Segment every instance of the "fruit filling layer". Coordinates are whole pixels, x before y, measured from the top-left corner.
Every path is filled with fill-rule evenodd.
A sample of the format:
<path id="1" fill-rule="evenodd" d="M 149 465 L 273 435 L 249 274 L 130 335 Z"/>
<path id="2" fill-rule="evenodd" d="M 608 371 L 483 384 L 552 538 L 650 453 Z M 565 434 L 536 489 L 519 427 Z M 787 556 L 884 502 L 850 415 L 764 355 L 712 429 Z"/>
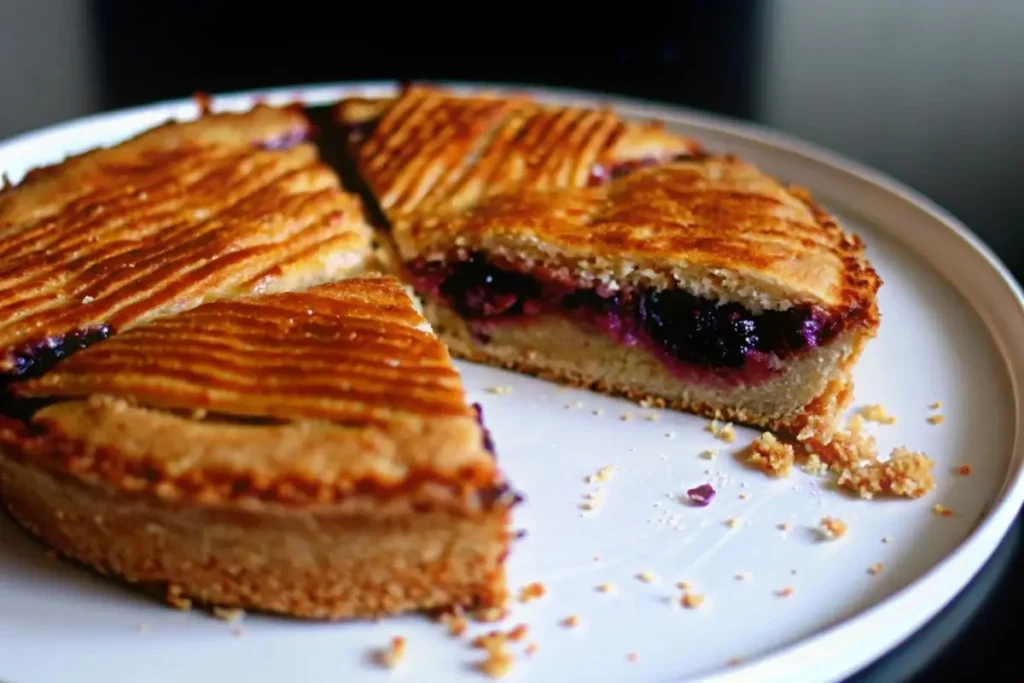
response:
<path id="1" fill-rule="evenodd" d="M 674 372 L 689 379 L 707 378 L 708 370 L 717 379 L 735 383 L 752 383 L 768 379 L 783 368 L 782 360 L 823 345 L 839 333 L 843 322 L 817 307 L 803 305 L 786 310 L 755 313 L 736 303 L 723 304 L 676 289 L 604 292 L 573 286 L 546 272 L 524 273 L 492 263 L 478 253 L 465 259 L 409 263 L 408 268 L 417 291 L 443 301 L 468 322 L 483 342 L 496 324 L 526 322 L 542 314 L 557 313 L 590 324 L 624 345 L 645 347 L 657 355 Z"/>
<path id="2" fill-rule="evenodd" d="M 19 378 L 33 377 L 43 374 L 64 358 L 105 339 L 113 334 L 113 328 L 106 324 L 99 324 L 78 329 L 63 335 L 52 336 L 41 341 L 29 343 L 13 351 L 13 369 L 10 374 Z"/>

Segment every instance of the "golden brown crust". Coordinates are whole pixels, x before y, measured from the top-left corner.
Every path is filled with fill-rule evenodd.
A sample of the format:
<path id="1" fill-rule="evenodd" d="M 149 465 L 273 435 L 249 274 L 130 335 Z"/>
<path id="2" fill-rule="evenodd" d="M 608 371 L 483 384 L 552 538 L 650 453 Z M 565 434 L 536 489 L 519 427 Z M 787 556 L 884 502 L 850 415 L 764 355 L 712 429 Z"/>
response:
<path id="1" fill-rule="evenodd" d="M 72 356 L 46 375 L 11 386 L 12 393 L 22 398 L 69 399 L 41 409 L 32 417 L 32 429 L 9 425 L 0 434 L 20 459 L 49 460 L 50 466 L 132 491 L 148 491 L 163 497 L 218 501 L 251 498 L 299 504 L 333 501 L 360 494 L 386 497 L 413 493 L 445 497 L 495 494 L 502 484 L 475 411 L 466 405 L 464 389 L 445 347 L 430 332 L 400 283 L 392 277 L 361 277 L 294 293 L 253 296 L 206 304 L 180 314 L 146 323 Z"/>
<path id="2" fill-rule="evenodd" d="M 820 305 L 871 331 L 878 325 L 875 295 L 881 281 L 864 257 L 862 241 L 844 232 L 834 217 L 817 206 L 803 189 L 785 186 L 739 159 L 704 154 L 698 145 L 652 124 L 626 123 L 610 111 L 545 107 L 521 97 L 463 97 L 416 87 L 387 104 L 343 103 L 340 117 L 354 121 L 380 115 L 373 132 L 355 146 L 361 171 L 393 225 L 392 231 L 403 261 L 445 259 L 457 251 L 478 251 L 524 269 L 561 270 L 582 287 L 683 287 L 703 296 L 742 303 L 755 310 L 805 303 Z M 636 168 L 618 177 L 594 178 L 594 170 L 636 161 Z"/>
<path id="3" fill-rule="evenodd" d="M 192 122 L 166 124 L 115 147 L 96 150 L 29 173 L 22 182 L 0 194 L 0 307 L 6 322 L 0 333 L 0 372 L 18 372 L 33 348 L 83 328 L 106 324 L 118 332 L 155 316 L 189 308 L 211 299 L 256 291 L 274 291 L 315 284 L 361 264 L 371 237 L 358 197 L 344 193 L 335 174 L 319 162 L 314 146 L 300 143 L 286 149 L 266 149 L 299 134 L 309 125 L 300 111 L 260 106 L 248 113 L 208 115 Z"/>

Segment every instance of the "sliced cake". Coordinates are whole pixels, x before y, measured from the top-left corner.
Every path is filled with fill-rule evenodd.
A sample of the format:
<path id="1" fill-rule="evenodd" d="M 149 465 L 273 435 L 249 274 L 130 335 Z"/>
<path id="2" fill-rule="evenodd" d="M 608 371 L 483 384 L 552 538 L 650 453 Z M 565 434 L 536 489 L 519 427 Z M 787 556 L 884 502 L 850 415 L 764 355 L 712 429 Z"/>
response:
<path id="1" fill-rule="evenodd" d="M 130 582 L 165 587 L 170 599 L 328 619 L 383 616 L 410 610 L 498 605 L 507 597 L 503 564 L 510 542 L 509 513 L 517 499 L 502 478 L 477 410 L 467 404 L 461 381 L 444 346 L 435 337 L 398 280 L 368 275 L 299 292 L 257 295 L 216 302 L 140 324 L 72 356 L 41 377 L 12 384 L 10 392 L 36 408 L 27 423 L 4 417 L 0 423 L 0 495 L 17 521 L 62 553 Z"/>
<path id="2" fill-rule="evenodd" d="M 799 188 L 788 187 L 737 158 L 712 154 L 655 122 L 630 122 L 605 109 L 548 105 L 522 97 L 488 93 L 465 96 L 429 87 L 410 87 L 394 98 L 346 100 L 338 107 L 360 173 L 386 217 L 405 274 L 423 300 L 427 316 L 455 355 L 653 403 L 779 430 L 827 429 L 850 396 L 850 370 L 880 322 L 875 296 L 881 281 L 865 258 L 862 244 Z"/>

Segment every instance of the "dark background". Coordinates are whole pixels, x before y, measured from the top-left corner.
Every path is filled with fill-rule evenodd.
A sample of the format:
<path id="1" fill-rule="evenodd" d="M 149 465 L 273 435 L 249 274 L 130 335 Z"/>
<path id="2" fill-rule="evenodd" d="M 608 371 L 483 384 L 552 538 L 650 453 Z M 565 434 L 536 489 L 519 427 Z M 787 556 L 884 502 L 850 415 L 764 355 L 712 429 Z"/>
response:
<path id="1" fill-rule="evenodd" d="M 600 90 L 661 100 L 758 122 L 825 146 L 884 171 L 928 195 L 970 226 L 1020 278 L 1024 268 L 1024 195 L 1019 168 L 1024 164 L 1024 0 L 798 0 L 679 3 L 657 11 L 654 4 L 626 6 L 621 26 L 610 9 L 572 14 L 600 18 L 609 31 L 537 33 L 536 11 L 508 5 L 482 5 L 447 12 L 449 36 L 424 27 L 396 30 L 397 4 L 369 20 L 363 14 L 370 6 L 333 3 L 333 15 L 307 3 L 150 2 L 47 0 L 0 0 L 0 138 L 88 113 L 192 94 L 343 80 L 444 79 L 530 83 Z M 858 681 L 1024 680 L 1024 631 L 1017 625 L 1024 603 L 1014 577 L 1024 574 L 1019 522 L 991 562 L 970 588 L 915 637 L 854 678 Z M 516 27 L 519 17 L 533 20 L 530 31 Z"/>

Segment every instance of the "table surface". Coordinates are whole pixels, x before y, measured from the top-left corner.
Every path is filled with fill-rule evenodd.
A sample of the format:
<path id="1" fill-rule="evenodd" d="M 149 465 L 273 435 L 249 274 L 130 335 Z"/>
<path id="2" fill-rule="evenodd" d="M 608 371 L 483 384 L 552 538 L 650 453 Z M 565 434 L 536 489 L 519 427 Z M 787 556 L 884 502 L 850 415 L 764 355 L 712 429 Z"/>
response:
<path id="1" fill-rule="evenodd" d="M 342 80 L 441 79 L 530 83 L 600 90 L 666 101 L 760 123 L 824 146 L 884 171 L 927 195 L 959 217 L 993 248 L 1019 279 L 1024 268 L 1020 226 L 1024 221 L 1024 196 L 1016 169 L 1024 165 L 1024 40 L 1024 2 L 890 1 L 791 0 L 702 3 L 700 8 L 666 14 L 662 23 L 674 27 L 669 39 L 524 34 L 510 29 L 507 37 L 427 34 L 383 40 L 366 19 L 323 18 L 292 4 L 287 12 L 241 12 L 229 2 L 178 3 L 153 22 L 146 3 L 58 0 L 31 3 L 26 0 L 0 4 L 0 138 L 81 115 L 190 94 Z M 857 682 L 963 680 L 1019 680 L 1024 674 L 1024 651 L 1015 625 L 1024 603 L 1015 577 L 1024 574 L 1020 519 L 999 550 L 967 590 L 915 636 L 851 679 Z"/>

